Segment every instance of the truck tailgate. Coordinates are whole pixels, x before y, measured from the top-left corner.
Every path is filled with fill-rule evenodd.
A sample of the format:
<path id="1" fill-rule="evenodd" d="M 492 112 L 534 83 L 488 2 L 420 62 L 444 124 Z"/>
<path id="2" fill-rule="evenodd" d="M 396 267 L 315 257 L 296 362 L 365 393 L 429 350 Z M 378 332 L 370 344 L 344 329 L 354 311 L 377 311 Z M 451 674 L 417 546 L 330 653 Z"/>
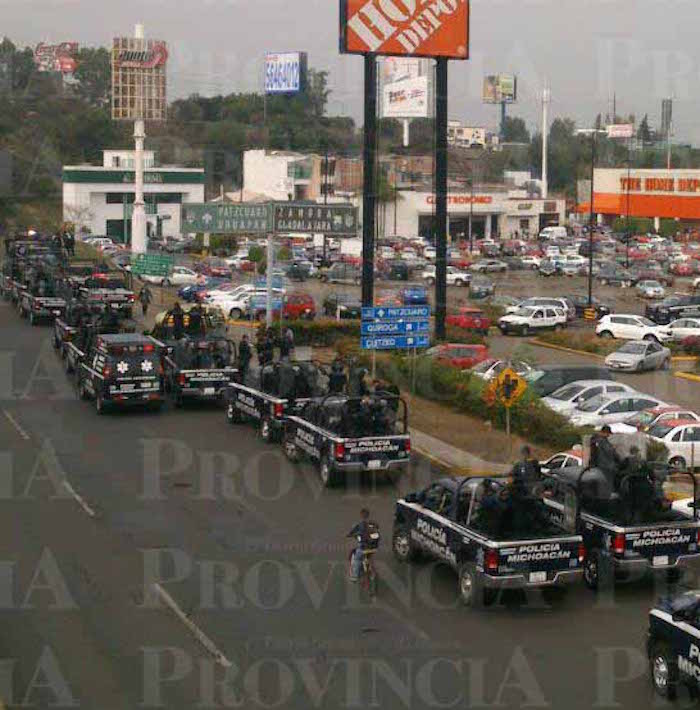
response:
<path id="1" fill-rule="evenodd" d="M 410 435 L 398 435 L 396 436 L 366 437 L 358 439 L 347 439 L 343 441 L 344 450 L 343 463 L 364 463 L 369 470 L 385 468 L 387 461 L 408 460 L 411 450 Z"/>
<path id="2" fill-rule="evenodd" d="M 225 387 L 234 382 L 237 370 L 230 368 L 224 369 L 198 370 L 185 370 L 180 372 L 182 387 L 202 390 L 204 394 L 215 394 Z"/>
<path id="3" fill-rule="evenodd" d="M 579 553 L 582 547 L 582 537 L 577 535 L 547 538 L 529 541 L 505 542 L 498 545 L 498 576 L 522 576 L 527 584 L 545 584 L 549 582 L 553 582 L 559 573 L 580 569 Z"/>
<path id="4" fill-rule="evenodd" d="M 698 555 L 698 534 L 700 530 L 700 522 L 664 523 L 628 529 L 624 535 L 624 558 L 632 558 L 638 556 L 646 558 L 652 566 L 662 567 L 676 564 L 679 557 L 693 555 Z"/>

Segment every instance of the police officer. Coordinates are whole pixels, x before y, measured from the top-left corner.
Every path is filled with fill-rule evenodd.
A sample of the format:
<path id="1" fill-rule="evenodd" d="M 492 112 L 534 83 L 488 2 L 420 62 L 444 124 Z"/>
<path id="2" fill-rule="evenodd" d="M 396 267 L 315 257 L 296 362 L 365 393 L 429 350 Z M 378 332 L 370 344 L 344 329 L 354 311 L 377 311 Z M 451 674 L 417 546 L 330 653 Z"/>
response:
<path id="1" fill-rule="evenodd" d="M 111 305 L 108 301 L 105 305 L 101 320 L 102 327 L 105 333 L 116 333 L 118 330 L 118 318 Z"/>
<path id="2" fill-rule="evenodd" d="M 145 284 L 140 291 L 138 298 L 141 304 L 142 308 L 142 313 L 144 317 L 146 317 L 150 305 L 153 299 L 152 294 L 147 284 Z"/>
<path id="3" fill-rule="evenodd" d="M 280 344 L 280 358 L 290 358 L 294 351 L 294 336 L 293 332 L 291 328 L 287 328 L 284 334 Z"/>
<path id="4" fill-rule="evenodd" d="M 531 449 L 528 445 L 524 445 L 521 449 L 521 460 L 513 467 L 513 491 L 515 495 L 521 498 L 531 497 L 537 484 L 541 478 L 541 469 L 538 461 L 532 455 Z"/>
<path id="5" fill-rule="evenodd" d="M 197 337 L 203 335 L 204 331 L 204 327 L 202 313 L 200 305 L 196 304 L 189 312 L 189 333 Z"/>
<path id="6" fill-rule="evenodd" d="M 184 335 L 184 313 L 178 301 L 176 302 L 171 312 L 171 314 L 173 325 L 173 337 L 177 340 L 181 339 Z"/>
<path id="7" fill-rule="evenodd" d="M 258 360 L 261 368 L 265 367 L 268 364 L 272 363 L 274 359 L 274 343 L 272 331 L 268 330 L 261 345 L 258 346 Z"/>
<path id="8" fill-rule="evenodd" d="M 343 364 L 340 358 L 336 358 L 331 366 L 331 372 L 329 378 L 329 394 L 342 394 L 347 386 L 347 378 Z"/>
<path id="9" fill-rule="evenodd" d="M 593 435 L 591 439 L 591 454 L 590 459 L 591 467 L 597 468 L 603 472 L 607 479 L 610 486 L 611 490 L 615 490 L 615 480 L 622 463 L 621 457 L 609 440 L 611 433 L 611 427 L 605 424 L 598 433 Z"/>
<path id="10" fill-rule="evenodd" d="M 252 352 L 249 341 L 248 335 L 244 334 L 239 345 L 238 354 L 238 365 L 241 381 L 244 385 L 252 357 Z"/>

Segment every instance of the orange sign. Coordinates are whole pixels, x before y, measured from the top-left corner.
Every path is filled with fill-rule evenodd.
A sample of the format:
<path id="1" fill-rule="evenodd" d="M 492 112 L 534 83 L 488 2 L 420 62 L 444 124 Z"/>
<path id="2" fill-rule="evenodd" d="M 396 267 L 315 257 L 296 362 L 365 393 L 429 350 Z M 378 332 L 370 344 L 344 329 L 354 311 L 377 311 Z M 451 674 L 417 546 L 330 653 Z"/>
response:
<path id="1" fill-rule="evenodd" d="M 469 0 L 340 0 L 341 40 L 341 52 L 350 53 L 452 58 L 457 59 L 467 59 L 469 55 Z"/>
<path id="2" fill-rule="evenodd" d="M 448 196 L 448 205 L 458 205 L 481 204 L 490 204 L 494 201 L 491 195 L 478 195 L 472 196 L 468 194 L 462 195 L 452 195 Z M 436 195 L 427 195 L 426 200 L 427 204 L 432 205 L 436 204 Z"/>

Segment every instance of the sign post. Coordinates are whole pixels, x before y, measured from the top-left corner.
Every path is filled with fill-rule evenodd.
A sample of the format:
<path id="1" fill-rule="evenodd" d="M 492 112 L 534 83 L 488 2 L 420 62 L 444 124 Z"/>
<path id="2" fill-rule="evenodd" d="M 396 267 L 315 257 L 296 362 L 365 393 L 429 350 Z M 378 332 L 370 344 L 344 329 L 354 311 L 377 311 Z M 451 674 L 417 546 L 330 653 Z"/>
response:
<path id="1" fill-rule="evenodd" d="M 499 402 L 505 407 L 506 413 L 506 431 L 509 449 L 509 458 L 512 453 L 511 424 L 511 407 L 521 399 L 527 388 L 527 382 L 510 367 L 507 367 L 494 379 L 491 386 L 491 390 L 495 395 Z"/>

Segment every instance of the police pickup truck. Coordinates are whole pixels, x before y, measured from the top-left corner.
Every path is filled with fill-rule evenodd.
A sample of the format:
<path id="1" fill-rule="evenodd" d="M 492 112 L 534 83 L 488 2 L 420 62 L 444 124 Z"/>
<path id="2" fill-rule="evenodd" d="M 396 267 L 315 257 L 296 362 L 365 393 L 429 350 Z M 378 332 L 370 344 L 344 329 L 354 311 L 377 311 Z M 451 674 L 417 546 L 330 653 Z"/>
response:
<path id="1" fill-rule="evenodd" d="M 161 354 L 162 344 L 150 337 L 138 334 L 104 334 L 93 337 L 77 370 L 77 385 L 79 397 L 84 400 L 94 399 L 97 414 L 102 414 L 110 407 L 133 405 L 149 406 L 154 409 L 160 409 L 164 400 L 164 393 L 161 362 Z"/>
<path id="2" fill-rule="evenodd" d="M 112 308 L 122 313 L 129 319 L 132 315 L 133 308 L 136 298 L 134 292 L 126 287 L 122 273 L 98 273 L 86 278 L 82 284 L 78 286 L 78 297 L 84 300 L 99 301 L 104 304 L 109 303 Z"/>
<path id="3" fill-rule="evenodd" d="M 566 487 L 575 486 L 580 501 L 577 528 L 583 537 L 586 553 L 584 581 L 589 588 L 595 590 L 613 585 L 615 579 L 648 572 L 665 573 L 671 582 L 680 577 L 681 565 L 700 556 L 700 521 L 694 508 L 690 514 L 674 509 L 663 493 L 664 472 L 647 466 L 635 472 L 619 476 L 619 482 L 612 491 L 606 475 L 597 468 L 571 467 L 556 471 L 551 476 L 550 497 L 544 501 L 555 509 L 561 507 L 560 493 L 555 482 L 564 482 Z M 693 486 L 695 501 L 697 484 L 694 476 L 688 473 Z"/>
<path id="4" fill-rule="evenodd" d="M 284 416 L 292 411 L 298 411 L 310 398 L 321 395 L 320 372 L 315 364 L 308 362 L 275 362 L 250 373 L 245 382 L 241 381 L 232 383 L 226 393 L 227 403 L 227 418 L 230 424 L 239 424 L 245 422 L 253 422 L 259 429 L 261 438 L 268 443 L 279 441 L 283 431 Z"/>
<path id="5" fill-rule="evenodd" d="M 512 494 L 511 488 L 504 479 L 448 477 L 438 480 L 419 493 L 407 495 L 396 503 L 393 537 L 393 551 L 399 561 L 408 562 L 423 554 L 446 563 L 458 574 L 458 593 L 465 606 L 479 607 L 492 601 L 499 589 L 522 589 L 564 585 L 578 580 L 582 574 L 584 555 L 582 537 L 574 531 L 576 511 L 576 497 L 572 490 L 568 500 L 568 510 L 553 512 L 538 498 L 521 498 Z"/>
<path id="6" fill-rule="evenodd" d="M 185 337 L 171 346 L 167 344 L 163 364 L 166 389 L 173 399 L 175 406 L 179 407 L 183 405 L 185 399 L 192 399 L 222 401 L 227 388 L 238 379 L 238 370 L 234 365 L 236 356 L 234 344 L 226 339 L 211 335 L 197 338 Z"/>
<path id="7" fill-rule="evenodd" d="M 303 455 L 318 464 L 322 483 L 326 487 L 338 485 L 346 473 L 372 471 L 400 474 L 409 464 L 411 449 L 406 402 L 397 396 L 374 395 L 363 397 L 351 397 L 344 394 L 333 394 L 320 398 L 314 398 L 298 406 L 284 417 L 283 447 L 286 455 L 294 463 Z"/>
<path id="8" fill-rule="evenodd" d="M 686 685 L 692 697 L 697 698 L 700 690 L 700 591 L 694 590 L 672 597 L 663 598 L 649 611 L 649 627 L 647 639 L 647 649 L 653 686 L 658 694 L 670 700 L 676 697 L 679 685 Z"/>

